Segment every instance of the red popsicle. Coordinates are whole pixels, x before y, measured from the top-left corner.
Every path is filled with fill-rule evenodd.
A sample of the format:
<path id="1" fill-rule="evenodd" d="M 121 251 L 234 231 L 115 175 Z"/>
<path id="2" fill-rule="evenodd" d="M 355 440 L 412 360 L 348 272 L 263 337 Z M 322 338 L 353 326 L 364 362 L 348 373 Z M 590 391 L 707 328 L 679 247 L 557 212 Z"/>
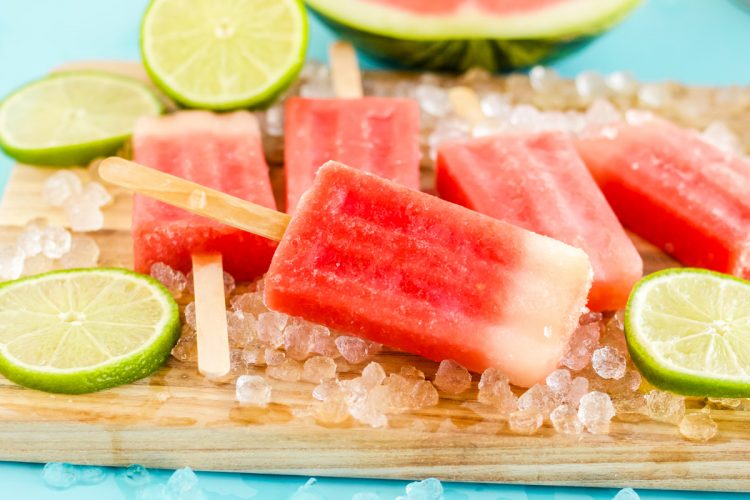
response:
<path id="1" fill-rule="evenodd" d="M 618 217 L 626 227 L 660 247 L 686 265 L 706 268 L 750 278 L 750 161 L 722 150 L 702 139 L 697 132 L 681 128 L 664 120 L 632 113 L 630 123 L 611 124 L 605 129 L 582 136 L 576 143 L 578 150 Z"/>
<path id="2" fill-rule="evenodd" d="M 632 285 L 641 277 L 643 265 L 640 256 L 580 158 L 567 135 L 560 133 L 537 134 L 504 134 L 458 142 L 445 143 L 439 148 L 436 169 L 437 190 L 441 197 L 482 213 L 583 249 L 589 255 L 594 271 L 594 279 L 587 306 L 593 310 L 615 310 L 625 307 Z"/>

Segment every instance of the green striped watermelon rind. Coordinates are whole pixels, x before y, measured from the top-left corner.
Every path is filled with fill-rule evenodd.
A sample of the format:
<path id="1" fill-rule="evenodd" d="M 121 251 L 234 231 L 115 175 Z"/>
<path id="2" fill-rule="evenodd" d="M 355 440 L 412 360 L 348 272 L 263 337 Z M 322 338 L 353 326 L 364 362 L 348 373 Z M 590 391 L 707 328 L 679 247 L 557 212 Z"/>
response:
<path id="1" fill-rule="evenodd" d="M 349 40 L 369 56 L 405 67 L 435 71 L 466 71 L 477 66 L 494 72 L 528 66 L 574 51 L 623 19 L 642 0 L 614 0 L 615 7 L 603 12 L 601 16 L 588 19 L 582 22 L 578 19 L 571 22 L 560 21 L 560 27 L 540 29 L 530 26 L 526 34 L 518 30 L 506 31 L 491 22 L 484 22 L 480 29 L 472 30 L 463 22 L 456 22 L 454 28 L 446 30 L 444 21 L 436 22 L 434 29 L 429 26 L 435 17 L 413 14 L 413 26 L 405 24 L 403 13 L 399 15 L 401 27 L 386 26 L 382 15 L 377 17 L 379 24 L 366 26 L 358 20 L 345 19 L 347 9 L 335 8 L 342 0 L 305 0 L 315 16 L 345 39 Z M 523 14 L 531 18 L 534 14 Z"/>

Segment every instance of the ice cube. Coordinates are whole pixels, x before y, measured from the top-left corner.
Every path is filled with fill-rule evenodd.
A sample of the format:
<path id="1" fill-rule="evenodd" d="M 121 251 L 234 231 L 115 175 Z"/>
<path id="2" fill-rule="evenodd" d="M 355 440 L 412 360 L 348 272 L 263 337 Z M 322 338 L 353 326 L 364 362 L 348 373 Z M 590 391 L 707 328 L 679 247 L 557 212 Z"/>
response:
<path id="1" fill-rule="evenodd" d="M 87 183 L 84 187 L 80 198 L 84 198 L 93 205 L 97 207 L 102 207 L 110 204 L 113 200 L 111 195 L 103 185 L 98 182 L 95 181 Z"/>
<path id="2" fill-rule="evenodd" d="M 288 358 L 277 365 L 267 366 L 265 373 L 268 377 L 288 382 L 295 382 L 301 380 L 302 371 L 302 367 L 298 361 Z"/>
<path id="3" fill-rule="evenodd" d="M 622 117 L 620 113 L 608 100 L 599 98 L 595 100 L 593 104 L 586 110 L 585 119 L 589 125 L 597 126 L 606 125 L 611 123 L 620 121 Z"/>
<path id="4" fill-rule="evenodd" d="M 284 331 L 284 346 L 288 357 L 300 361 L 305 360 L 310 355 L 311 347 L 311 324 L 303 321 L 296 321 L 287 326 Z"/>
<path id="5" fill-rule="evenodd" d="M 713 438 L 718 433 L 718 426 L 707 411 L 700 411 L 699 412 L 689 413 L 684 415 L 679 424 L 679 431 L 682 436 L 690 440 L 700 442 L 705 442 Z"/>
<path id="6" fill-rule="evenodd" d="M 493 368 L 489 368 L 482 373 L 480 381 L 478 385 L 478 401 L 494 408 L 504 414 L 516 409 L 517 405 L 517 399 L 510 387 L 508 378 L 498 370 Z"/>
<path id="7" fill-rule="evenodd" d="M 286 314 L 270 311 L 259 314 L 256 327 L 258 340 L 267 344 L 271 347 L 276 348 L 281 347 L 284 343 L 284 330 L 288 321 L 288 317 Z"/>
<path id="8" fill-rule="evenodd" d="M 577 75 L 575 79 L 575 84 L 578 95 L 585 100 L 592 100 L 607 95 L 608 89 L 605 81 L 601 74 L 595 71 L 584 71 Z"/>
<path id="9" fill-rule="evenodd" d="M 123 482 L 128 486 L 134 488 L 140 488 L 150 483 L 151 479 L 148 469 L 140 465 L 134 464 L 126 468 L 122 473 Z"/>
<path id="10" fill-rule="evenodd" d="M 161 262 L 155 262 L 150 269 L 150 276 L 162 283 L 176 298 L 179 298 L 185 290 L 187 285 L 187 280 L 184 274 L 180 271 L 176 270 Z"/>
<path id="11" fill-rule="evenodd" d="M 196 498 L 199 493 L 199 483 L 198 478 L 194 472 L 189 466 L 175 470 L 166 483 L 166 490 L 170 498 L 181 499 Z"/>
<path id="12" fill-rule="evenodd" d="M 45 464 L 42 475 L 44 483 L 49 487 L 62 490 L 67 489 L 75 485 L 79 480 L 79 471 L 76 466 L 68 463 L 58 462 L 51 462 L 46 464 Z"/>
<path id="13" fill-rule="evenodd" d="M 308 382 L 317 383 L 330 379 L 335 378 L 336 374 L 336 363 L 332 358 L 325 356 L 313 356 L 304 363 L 303 368 L 302 379 Z"/>
<path id="14" fill-rule="evenodd" d="M 264 377 L 253 375 L 240 375 L 236 382 L 236 399 L 240 404 L 266 407 L 270 401 L 272 389 Z"/>
<path id="15" fill-rule="evenodd" d="M 424 372 L 423 372 L 412 365 L 403 365 L 400 367 L 399 374 L 402 376 L 408 378 L 412 378 L 424 380 L 425 376 Z"/>
<path id="16" fill-rule="evenodd" d="M 541 66 L 534 66 L 529 73 L 529 78 L 531 86 L 534 90 L 540 93 L 549 93 L 556 89 L 559 85 L 561 80 L 558 74 L 554 69 Z"/>
<path id="17" fill-rule="evenodd" d="M 709 397 L 707 399 L 710 404 L 717 408 L 736 409 L 740 408 L 742 405 L 742 400 L 735 398 L 715 398 Z"/>
<path id="18" fill-rule="evenodd" d="M 541 414 L 546 417 L 560 402 L 562 398 L 557 395 L 548 387 L 542 384 L 535 384 L 519 397 L 517 404 L 519 410 L 533 410 Z"/>
<path id="19" fill-rule="evenodd" d="M 422 481 L 414 482 L 407 484 L 405 491 L 406 491 L 406 500 L 443 500 L 444 489 L 440 481 L 435 478 L 429 478 Z"/>
<path id="20" fill-rule="evenodd" d="M 195 332 L 187 326 L 183 326 L 182 334 L 175 345 L 172 349 L 171 354 L 177 360 L 185 362 L 195 362 L 197 359 L 197 344 Z"/>
<path id="21" fill-rule="evenodd" d="M 572 380 L 571 375 L 569 370 L 563 368 L 554 371 L 547 376 L 545 381 L 550 390 L 564 398 L 569 392 Z"/>
<path id="22" fill-rule="evenodd" d="M 242 350 L 241 358 L 243 363 L 247 366 L 262 366 L 266 364 L 265 358 L 264 358 L 266 349 L 260 347 L 256 345 L 252 345 Z"/>
<path id="23" fill-rule="evenodd" d="M 87 485 L 95 485 L 104 482 L 107 478 L 107 472 L 103 467 L 89 466 L 78 466 L 79 474 L 79 483 Z"/>
<path id="24" fill-rule="evenodd" d="M 237 348 L 242 348 L 250 346 L 255 339 L 256 329 L 256 319 L 252 315 L 243 313 L 242 311 L 227 311 L 227 324 L 230 346 Z"/>
<path id="25" fill-rule="evenodd" d="M 28 257 L 24 260 L 22 276 L 30 276 L 52 271 L 55 267 L 55 262 L 41 254 L 39 254 L 32 257 Z"/>
<path id="26" fill-rule="evenodd" d="M 45 203 L 54 206 L 63 206 L 66 201 L 78 195 L 82 192 L 82 184 L 80 178 L 73 172 L 66 170 L 60 170 L 48 178 L 43 185 L 42 198 Z"/>
<path id="27" fill-rule="evenodd" d="M 619 491 L 612 500 L 640 500 L 640 496 L 631 488 L 626 488 Z"/>
<path id="28" fill-rule="evenodd" d="M 413 409 L 420 409 L 435 406 L 439 403 L 439 395 L 436 389 L 429 381 L 423 380 L 417 380 L 409 394 L 409 401 Z"/>
<path id="29" fill-rule="evenodd" d="M 726 152 L 734 154 L 742 153 L 743 149 L 742 144 L 737 135 L 722 121 L 714 121 L 707 126 L 701 134 L 703 140 L 712 144 Z"/>
<path id="30" fill-rule="evenodd" d="M 343 401 L 345 397 L 345 389 L 339 380 L 335 379 L 330 379 L 322 382 L 315 387 L 312 392 L 313 398 L 319 401 Z"/>
<path id="31" fill-rule="evenodd" d="M 415 98 L 419 101 L 421 109 L 430 115 L 437 117 L 442 117 L 448 114 L 453 109 L 446 90 L 436 85 L 428 83 L 416 85 L 415 92 Z"/>
<path id="32" fill-rule="evenodd" d="M 523 131 L 534 132 L 539 130 L 544 124 L 544 118 L 537 108 L 533 106 L 524 104 L 513 107 L 509 120 L 510 127 L 519 131 Z"/>
<path id="33" fill-rule="evenodd" d="M 311 323 L 309 323 L 310 331 L 310 351 L 314 353 L 333 358 L 341 356 L 335 343 L 335 336 L 332 335 L 330 329 L 322 325 Z"/>
<path id="34" fill-rule="evenodd" d="M 385 381 L 393 411 L 406 411 L 429 407 L 437 405 L 439 398 L 438 392 L 435 388 L 429 381 L 413 378 L 409 378 L 396 374 L 391 374 Z"/>
<path id="35" fill-rule="evenodd" d="M 584 377 L 576 377 L 572 379 L 568 392 L 564 399 L 566 403 L 573 407 L 578 407 L 580 400 L 585 394 L 589 392 L 589 381 Z"/>
<path id="36" fill-rule="evenodd" d="M 645 395 L 647 407 L 647 414 L 651 419 L 671 424 L 678 425 L 685 414 L 685 404 L 684 397 L 667 392 L 658 390 L 653 390 Z"/>
<path id="37" fill-rule="evenodd" d="M 369 358 L 368 347 L 368 343 L 363 339 L 356 337 L 342 335 L 335 339 L 335 343 L 342 357 L 348 362 L 354 364 L 358 364 L 364 362 Z"/>
<path id="38" fill-rule="evenodd" d="M 66 269 L 95 267 L 98 262 L 100 254 L 100 250 L 98 245 L 94 239 L 85 235 L 76 234 L 72 236 L 70 250 L 59 259 L 58 263 L 61 268 Z"/>
<path id="39" fill-rule="evenodd" d="M 361 375 L 362 381 L 367 387 L 374 387 L 379 385 L 385 380 L 386 374 L 383 368 L 379 363 L 375 362 L 370 362 L 362 371 Z"/>
<path id="40" fill-rule="evenodd" d="M 605 379 L 611 379 L 618 380 L 624 377 L 626 369 L 626 359 L 617 349 L 608 346 L 595 350 L 592 357 L 592 366 L 597 375 Z"/>
<path id="41" fill-rule="evenodd" d="M 514 434 L 530 435 L 534 434 L 541 428 L 544 418 L 544 416 L 539 412 L 533 409 L 513 411 L 508 416 L 508 422 L 509 428 Z"/>
<path id="42" fill-rule="evenodd" d="M 483 95 L 480 100 L 481 109 L 486 116 L 492 118 L 504 120 L 508 118 L 512 109 L 512 105 L 508 96 L 509 95 L 494 92 Z"/>
<path id="43" fill-rule="evenodd" d="M 195 308 L 195 302 L 190 302 L 185 306 L 184 310 L 184 314 L 185 322 L 188 326 L 194 330 L 196 329 Z"/>
<path id="44" fill-rule="evenodd" d="M 52 259 L 58 259 L 68 252 L 71 248 L 72 240 L 71 234 L 67 230 L 60 226 L 49 226 L 44 228 L 42 236 L 42 253 L 46 256 Z"/>
<path id="45" fill-rule="evenodd" d="M 558 433 L 575 435 L 583 433 L 584 424 L 579 419 L 576 409 L 566 404 L 562 404 L 554 409 L 550 414 L 550 420 L 554 428 Z"/>
<path id="46" fill-rule="evenodd" d="M 640 394 L 626 394 L 628 395 L 618 397 L 613 400 L 613 404 L 615 408 L 616 414 L 618 419 L 625 422 L 636 422 L 644 420 L 648 413 L 647 405 L 645 397 Z"/>
<path id="47" fill-rule="evenodd" d="M 347 405 L 342 401 L 336 401 L 324 402 L 317 405 L 315 411 L 314 416 L 317 421 L 324 424 L 339 424 L 347 420 L 350 416 L 349 409 Z"/>
<path id="48" fill-rule="evenodd" d="M 269 348 L 265 348 L 263 355 L 263 359 L 264 363 L 268 366 L 277 366 L 281 364 L 286 360 L 286 356 L 285 352 Z"/>
<path id="49" fill-rule="evenodd" d="M 101 230 L 104 224 L 104 216 L 99 206 L 88 198 L 76 197 L 68 200 L 64 206 L 65 212 L 72 230 L 78 232 L 88 232 Z"/>
<path id="50" fill-rule="evenodd" d="M 234 310 L 240 310 L 258 317 L 262 314 L 269 312 L 263 302 L 262 293 L 256 292 L 237 294 L 230 300 L 231 306 Z M 281 328 L 282 330 L 285 325 L 287 316 L 281 313 L 274 313 L 284 318 L 283 324 Z"/>
<path id="51" fill-rule="evenodd" d="M 593 391 L 586 394 L 580 399 L 578 411 L 578 417 L 588 431 L 594 434 L 605 434 L 609 432 L 610 421 L 615 416 L 615 410 L 611 400 L 608 394 L 597 391 Z"/>
<path id="52" fill-rule="evenodd" d="M 14 245 L 0 245 L 0 281 L 16 279 L 20 277 L 24 269 L 24 260 L 25 256 L 23 252 L 19 249 L 17 245 L 13 244 Z"/>
<path id="53" fill-rule="evenodd" d="M 472 377 L 468 370 L 453 360 L 443 360 L 439 366 L 435 376 L 434 383 L 437 388 L 449 394 L 459 394 L 465 391 L 471 387 L 471 383 Z"/>
<path id="54" fill-rule="evenodd" d="M 32 226 L 27 228 L 16 238 L 16 244 L 18 247 L 24 254 L 28 258 L 40 254 L 42 250 L 42 241 L 43 231 L 40 227 Z"/>
<path id="55" fill-rule="evenodd" d="M 267 134 L 272 137 L 281 137 L 284 132 L 284 104 L 275 104 L 267 109 L 264 114 L 263 121 L 264 129 Z"/>
<path id="56" fill-rule="evenodd" d="M 654 108 L 660 108 L 665 106 L 671 99 L 671 91 L 666 85 L 658 83 L 652 83 L 650 84 L 645 84 L 640 87 L 637 92 L 640 103 L 646 106 Z"/>
<path id="57" fill-rule="evenodd" d="M 591 356 L 597 345 L 600 334 L 600 328 L 598 323 L 591 323 L 578 326 L 571 337 L 567 350 L 562 360 L 562 364 L 572 370 L 576 371 L 581 370 L 587 366 L 591 360 Z"/>
<path id="58" fill-rule="evenodd" d="M 624 96 L 628 96 L 633 94 L 637 91 L 638 83 L 635 78 L 630 72 L 624 71 L 618 71 L 607 75 L 605 79 L 608 88 L 615 93 Z"/>

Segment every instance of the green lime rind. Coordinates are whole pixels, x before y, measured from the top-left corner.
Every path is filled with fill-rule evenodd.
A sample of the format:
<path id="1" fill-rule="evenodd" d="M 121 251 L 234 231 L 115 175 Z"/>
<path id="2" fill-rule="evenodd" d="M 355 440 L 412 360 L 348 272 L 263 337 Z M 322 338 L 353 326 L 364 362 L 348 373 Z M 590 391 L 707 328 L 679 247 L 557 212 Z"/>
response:
<path id="1" fill-rule="evenodd" d="M 0 127 L 0 148 L 17 161 L 33 165 L 58 167 L 63 166 L 80 166 L 88 164 L 95 158 L 113 155 L 132 136 L 132 130 L 109 137 L 60 146 L 37 148 L 21 147 L 13 144 L 5 137 Z M 71 70 L 58 72 L 31 82 L 17 89 L 3 99 L 0 103 L 0 116 L 4 105 L 24 92 L 34 87 L 47 84 L 55 80 L 63 78 L 88 76 L 124 82 L 141 92 L 143 97 L 150 99 L 153 105 L 152 114 L 157 115 L 164 113 L 165 106 L 159 97 L 146 85 L 135 79 L 112 73 L 96 70 Z"/>
<path id="2" fill-rule="evenodd" d="M 159 282 L 153 278 L 120 268 L 95 268 L 91 269 L 75 269 L 56 271 L 0 283 L 0 290 L 52 276 L 76 275 L 82 273 L 99 273 L 116 274 L 141 282 L 148 286 L 164 307 L 167 319 L 158 335 L 149 343 L 145 344 L 139 349 L 91 368 L 78 369 L 61 372 L 54 372 L 31 369 L 14 363 L 6 354 L 4 348 L 0 345 L 0 373 L 10 380 L 22 386 L 47 392 L 69 394 L 81 394 L 95 392 L 136 381 L 153 373 L 169 358 L 171 350 L 180 336 L 179 308 L 170 292 Z"/>
<path id="3" fill-rule="evenodd" d="M 181 107 L 211 110 L 216 111 L 226 111 L 251 108 L 260 109 L 268 107 L 295 82 L 305 63 L 309 36 L 309 24 L 304 5 L 302 0 L 289 0 L 298 5 L 301 14 L 299 20 L 301 24 L 301 41 L 298 51 L 294 60 L 278 78 L 269 82 L 267 86 L 260 91 L 253 92 L 242 98 L 226 100 L 219 99 L 211 101 L 193 98 L 169 83 L 164 75 L 156 68 L 146 47 L 146 40 L 148 36 L 147 25 L 150 15 L 159 0 L 151 0 L 142 19 L 140 30 L 140 50 L 143 64 L 150 78 L 159 89 Z"/>
<path id="4" fill-rule="evenodd" d="M 732 281 L 748 288 L 748 297 L 750 301 L 750 281 L 710 270 L 695 268 L 673 268 L 656 272 L 645 277 L 638 282 L 631 293 L 625 312 L 624 326 L 628 349 L 633 361 L 647 381 L 657 388 L 688 396 L 727 398 L 750 398 L 750 377 L 746 380 L 731 379 L 713 375 L 709 372 L 695 373 L 695 370 L 684 371 L 666 366 L 657 358 L 657 354 L 648 346 L 635 327 L 639 296 L 643 289 L 653 280 L 672 276 L 683 277 L 688 275 L 709 276 L 724 280 Z"/>
<path id="5" fill-rule="evenodd" d="M 590 5 L 584 10 L 571 10 L 571 14 L 560 16 L 540 15 L 533 12 L 522 14 L 523 22 L 516 19 L 506 23 L 506 16 L 487 13 L 468 15 L 430 16 L 369 2 L 342 0 L 305 0 L 312 13 L 342 37 L 350 41 L 370 56 L 406 67 L 429 70 L 466 71 L 474 67 L 481 67 L 491 71 L 507 70 L 531 65 L 563 55 L 578 48 L 600 33 L 618 23 L 639 4 L 642 0 L 616 0 Z"/>

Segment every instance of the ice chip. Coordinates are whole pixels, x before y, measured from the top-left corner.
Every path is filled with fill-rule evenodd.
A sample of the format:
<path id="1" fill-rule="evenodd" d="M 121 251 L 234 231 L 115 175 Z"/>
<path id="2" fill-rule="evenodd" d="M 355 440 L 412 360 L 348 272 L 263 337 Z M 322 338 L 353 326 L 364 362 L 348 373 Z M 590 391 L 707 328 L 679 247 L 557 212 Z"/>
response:
<path id="1" fill-rule="evenodd" d="M 103 185 L 95 181 L 87 183 L 84 187 L 80 198 L 83 198 L 98 208 L 105 206 L 111 203 L 113 199 L 111 195 Z"/>
<path id="2" fill-rule="evenodd" d="M 264 115 L 263 123 L 265 132 L 272 137 L 279 137 L 283 136 L 284 130 L 284 106 L 281 104 L 275 104 L 267 109 Z"/>
<path id="3" fill-rule="evenodd" d="M 563 368 L 556 370 L 548 375 L 545 381 L 550 390 L 559 395 L 564 396 L 569 392 L 572 380 L 571 375 L 569 370 Z"/>
<path id="4" fill-rule="evenodd" d="M 533 409 L 526 410 L 520 410 L 512 412 L 508 415 L 508 422 L 509 428 L 514 434 L 530 435 L 534 434 L 541 428 L 544 418 L 544 416 L 539 412 Z"/>
<path id="5" fill-rule="evenodd" d="M 569 342 L 568 348 L 562 360 L 562 364 L 568 368 L 575 371 L 581 370 L 587 366 L 591 360 L 591 356 L 597 345 L 600 335 L 600 328 L 598 323 L 590 323 L 588 324 L 580 325 L 574 332 Z"/>
<path id="6" fill-rule="evenodd" d="M 702 139 L 712 144 L 726 152 L 732 154 L 741 154 L 743 150 L 742 143 L 738 137 L 724 122 L 718 121 L 714 121 L 707 126 L 701 134 Z"/>
<path id="7" fill-rule="evenodd" d="M 341 356 L 335 343 L 335 337 L 327 327 L 317 324 L 310 324 L 310 345 L 311 352 L 325 356 L 335 358 Z"/>
<path id="8" fill-rule="evenodd" d="M 606 95 L 608 91 L 607 85 L 602 75 L 594 71 L 585 71 L 578 74 L 575 79 L 575 84 L 578 95 L 585 100 L 592 100 Z"/>
<path id="9" fill-rule="evenodd" d="M 326 497 L 319 492 L 315 491 L 314 486 L 317 481 L 315 478 L 309 478 L 306 483 L 296 490 L 288 500 L 326 500 Z"/>
<path id="10" fill-rule="evenodd" d="M 103 467 L 89 466 L 78 466 L 79 472 L 79 483 L 87 485 L 95 485 L 104 482 L 107 478 L 107 472 Z"/>
<path id="11" fill-rule="evenodd" d="M 59 207 L 64 205 L 68 200 L 79 195 L 82 191 L 82 184 L 80 178 L 73 172 L 66 170 L 60 170 L 48 178 L 43 185 L 42 198 L 44 202 L 50 205 Z"/>
<path id="12" fill-rule="evenodd" d="M 415 98 L 419 101 L 421 109 L 430 115 L 437 117 L 442 117 L 446 115 L 451 111 L 452 107 L 446 90 L 434 84 L 419 84 L 415 89 Z"/>
<path id="13" fill-rule="evenodd" d="M 430 151 L 430 156 L 434 161 L 437 156 L 437 149 L 443 142 L 455 140 L 461 140 L 467 138 L 470 132 L 470 126 L 463 120 L 451 117 L 440 120 L 428 138 L 428 143 Z"/>
<path id="14" fill-rule="evenodd" d="M 196 329 L 195 302 L 190 302 L 185 306 L 184 310 L 184 314 L 185 322 L 188 326 L 194 330 Z"/>
<path id="15" fill-rule="evenodd" d="M 471 387 L 471 383 L 472 377 L 468 370 L 453 360 L 443 360 L 440 364 L 436 373 L 434 383 L 437 388 L 445 392 L 452 394 L 459 394 L 465 391 Z"/>
<path id="16" fill-rule="evenodd" d="M 24 253 L 15 245 L 0 245 L 0 281 L 10 280 L 14 280 L 20 277 L 24 269 Z"/>
<path id="17" fill-rule="evenodd" d="M 162 283 L 175 297 L 179 298 L 185 290 L 187 285 L 187 280 L 184 274 L 180 271 L 176 270 L 161 262 L 157 262 L 151 265 L 150 276 Z"/>
<path id="18" fill-rule="evenodd" d="M 512 107 L 509 97 L 507 95 L 493 92 L 482 96 L 480 100 L 481 109 L 487 117 L 498 119 L 506 119 L 510 114 Z"/>
<path id="19" fill-rule="evenodd" d="M 122 478 L 125 484 L 133 488 L 140 488 L 150 483 L 151 479 L 149 471 L 145 467 L 135 464 L 126 468 L 122 473 Z"/>
<path id="20" fill-rule="evenodd" d="M 300 380 L 302 375 L 302 367 L 298 361 L 288 358 L 277 365 L 267 366 L 265 373 L 268 377 L 288 382 L 295 382 Z"/>
<path id="21" fill-rule="evenodd" d="M 594 103 L 586 110 L 585 119 L 589 125 L 596 126 L 606 125 L 611 123 L 620 121 L 622 117 L 620 113 L 608 100 L 600 98 L 594 101 Z"/>
<path id="22" fill-rule="evenodd" d="M 406 489 L 406 500 L 443 500 L 444 491 L 441 482 L 435 478 L 429 478 L 422 481 L 414 482 L 407 484 Z"/>
<path id="23" fill-rule="evenodd" d="M 28 227 L 16 238 L 16 244 L 21 252 L 28 258 L 40 254 L 42 250 L 42 240 L 43 232 L 41 228 L 31 226 L 33 227 Z"/>
<path id="24" fill-rule="evenodd" d="M 611 400 L 608 394 L 597 391 L 593 391 L 586 394 L 580 399 L 578 411 L 578 417 L 588 431 L 594 434 L 605 434 L 609 432 L 610 421 L 615 416 L 615 410 Z"/>
<path id="25" fill-rule="evenodd" d="M 253 375 L 240 375 L 236 382 L 236 398 L 239 403 L 245 405 L 251 405 L 263 407 L 267 406 L 270 401 L 272 389 L 264 377 Z"/>
<path id="26" fill-rule="evenodd" d="M 608 346 L 595 350 L 592 357 L 592 366 L 597 375 L 605 379 L 612 379 L 617 380 L 621 379 L 625 376 L 626 366 L 626 358 L 617 349 Z"/>
<path id="27" fill-rule="evenodd" d="M 278 348 L 284 344 L 284 330 L 288 321 L 288 316 L 282 313 L 270 311 L 262 313 L 258 316 L 257 327 L 257 338 L 271 347 Z"/>
<path id="28" fill-rule="evenodd" d="M 478 388 L 478 400 L 479 402 L 497 409 L 502 413 L 507 413 L 516 409 L 517 405 L 517 399 L 510 387 L 508 378 L 498 370 L 493 368 L 489 368 L 482 373 Z"/>
<path id="29" fill-rule="evenodd" d="M 606 76 L 606 83 L 609 89 L 615 93 L 624 96 L 628 96 L 634 94 L 637 90 L 638 84 L 634 76 L 630 73 L 626 71 L 617 71 Z"/>
<path id="30" fill-rule="evenodd" d="M 45 464 L 42 475 L 44 483 L 49 487 L 61 490 L 70 488 L 78 482 L 80 473 L 78 468 L 74 465 L 61 462 L 52 462 Z"/>
<path id="31" fill-rule="evenodd" d="M 618 420 L 626 422 L 637 422 L 646 419 L 647 411 L 647 405 L 644 396 L 640 394 L 626 394 L 628 395 L 616 397 L 613 402 Z"/>
<path id="32" fill-rule="evenodd" d="M 172 347 L 171 355 L 176 359 L 183 362 L 193 362 L 197 361 L 197 343 L 195 331 L 186 326 L 183 326 L 182 334 L 173 348 Z"/>
<path id="33" fill-rule="evenodd" d="M 284 331 L 284 346 L 288 357 L 300 361 L 305 360 L 310 355 L 312 339 L 311 338 L 312 331 L 309 323 L 302 321 L 297 321 L 287 326 Z"/>
<path id="34" fill-rule="evenodd" d="M 612 500 L 640 500 L 640 496 L 631 488 L 626 488 L 619 491 Z"/>
<path id="35" fill-rule="evenodd" d="M 651 83 L 649 84 L 645 84 L 640 87 L 637 92 L 640 103 L 646 106 L 654 108 L 660 108 L 665 106 L 671 98 L 671 91 L 666 85 L 658 83 Z"/>
<path id="36" fill-rule="evenodd" d="M 583 433 L 584 426 L 579 418 L 576 410 L 572 407 L 566 404 L 562 404 L 554 409 L 550 414 L 550 420 L 554 428 L 558 433 L 575 435 Z"/>
<path id="37" fill-rule="evenodd" d="M 347 336 L 343 335 L 336 338 L 335 342 L 338 349 L 343 358 L 348 362 L 354 364 L 358 364 L 367 360 L 369 356 L 368 349 L 368 343 L 363 339 L 357 337 Z"/>
<path id="38" fill-rule="evenodd" d="M 705 442 L 713 438 L 718 433 L 718 426 L 708 413 L 704 411 L 692 413 L 684 415 L 679 424 L 679 431 L 682 436 L 692 441 L 701 442 Z"/>
<path id="39" fill-rule="evenodd" d="M 104 224 L 104 216 L 99 206 L 88 198 L 78 197 L 69 199 L 64 206 L 65 212 L 72 230 L 78 232 L 88 232 L 101 230 Z"/>
<path id="40" fill-rule="evenodd" d="M 256 319 L 252 315 L 243 313 L 242 311 L 236 311 L 232 310 L 227 312 L 227 324 L 230 346 L 237 348 L 242 348 L 250 346 L 255 339 L 256 329 Z"/>
<path id="41" fill-rule="evenodd" d="M 95 267 L 98 262 L 100 254 L 100 250 L 98 245 L 94 239 L 85 235 L 76 234 L 72 236 L 70 250 L 59 259 L 58 263 L 61 268 L 66 269 Z"/>
<path id="42" fill-rule="evenodd" d="M 67 230 L 60 226 L 49 226 L 44 228 L 42 236 L 42 253 L 47 257 L 54 259 L 58 259 L 64 255 L 70 250 L 72 242 L 71 234 Z"/>
<path id="43" fill-rule="evenodd" d="M 534 90 L 540 93 L 548 93 L 554 90 L 559 84 L 561 79 L 554 69 L 541 66 L 534 66 L 529 73 L 529 78 L 531 86 Z"/>
<path id="44" fill-rule="evenodd" d="M 166 483 L 166 490 L 171 497 L 177 499 L 182 499 L 195 498 L 199 490 L 198 478 L 194 472 L 189 466 L 175 470 Z"/>
<path id="45" fill-rule="evenodd" d="M 408 378 L 414 378 L 424 380 L 425 376 L 424 372 L 423 372 L 412 365 L 403 365 L 400 367 L 399 374 L 402 376 Z"/>
<path id="46" fill-rule="evenodd" d="M 518 399 L 517 405 L 519 410 L 533 410 L 541 414 L 546 417 L 557 405 L 562 398 L 556 395 L 550 388 L 545 385 L 539 384 L 535 384 L 522 395 Z"/>
<path id="47" fill-rule="evenodd" d="M 313 356 L 304 363 L 303 368 L 302 379 L 308 382 L 315 383 L 319 383 L 325 380 L 335 378 L 336 374 L 336 363 L 332 358 L 325 356 Z"/>
<path id="48" fill-rule="evenodd" d="M 671 424 L 678 425 L 685 414 L 685 404 L 684 397 L 667 392 L 658 390 L 653 390 L 645 395 L 647 407 L 647 414 L 651 419 Z"/>
<path id="49" fill-rule="evenodd" d="M 584 377 L 575 377 L 571 382 L 567 393 L 564 399 L 567 404 L 573 407 L 578 407 L 580 400 L 585 394 L 589 392 L 589 381 Z"/>
<path id="50" fill-rule="evenodd" d="M 285 352 L 269 348 L 265 348 L 263 355 L 263 360 L 266 365 L 271 366 L 277 366 L 281 364 L 286 360 L 286 356 Z"/>
<path id="51" fill-rule="evenodd" d="M 371 362 L 362 370 L 361 377 L 363 382 L 366 386 L 370 387 L 374 387 L 379 385 L 385 380 L 386 374 L 383 368 L 379 363 L 375 362 Z"/>
<path id="52" fill-rule="evenodd" d="M 246 313 L 252 314 L 260 319 L 260 315 L 269 312 L 263 302 L 262 293 L 256 292 L 237 294 L 230 300 L 231 306 L 234 310 L 240 310 Z M 282 315 L 284 319 L 284 323 L 281 327 L 281 330 L 286 323 L 286 315 Z"/>

